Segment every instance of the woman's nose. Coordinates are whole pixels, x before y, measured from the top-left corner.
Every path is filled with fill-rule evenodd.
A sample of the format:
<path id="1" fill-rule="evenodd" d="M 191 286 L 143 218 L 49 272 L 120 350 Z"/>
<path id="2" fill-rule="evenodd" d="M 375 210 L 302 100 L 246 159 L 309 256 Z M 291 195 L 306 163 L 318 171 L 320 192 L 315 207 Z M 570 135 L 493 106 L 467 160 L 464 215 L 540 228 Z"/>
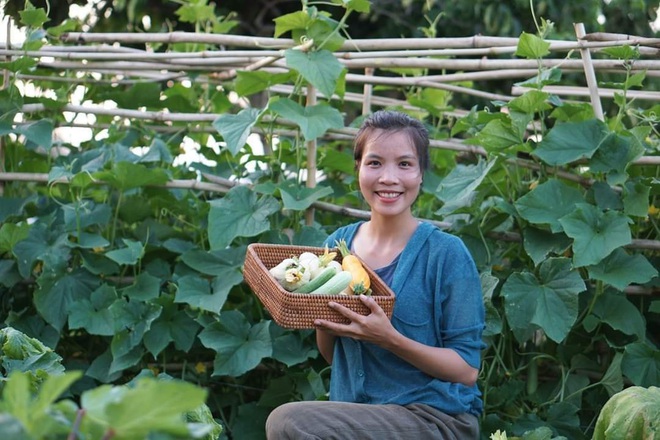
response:
<path id="1" fill-rule="evenodd" d="M 395 169 L 393 169 L 390 167 L 383 167 L 379 178 L 379 182 L 384 183 L 396 183 L 398 180 L 398 175 Z"/>

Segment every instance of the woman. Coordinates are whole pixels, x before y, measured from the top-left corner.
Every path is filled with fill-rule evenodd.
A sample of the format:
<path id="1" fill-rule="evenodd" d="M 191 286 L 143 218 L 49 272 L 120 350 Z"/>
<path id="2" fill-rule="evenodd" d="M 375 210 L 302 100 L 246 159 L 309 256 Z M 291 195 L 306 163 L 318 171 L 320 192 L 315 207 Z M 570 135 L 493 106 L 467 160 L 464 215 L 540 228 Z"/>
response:
<path id="1" fill-rule="evenodd" d="M 411 207 L 418 195 L 429 160 L 428 133 L 421 122 L 402 113 L 381 110 L 367 118 L 356 136 L 354 154 L 361 192 L 371 209 L 371 218 L 338 229 L 325 242 L 331 246 L 343 237 L 351 249 L 395 291 L 396 299 L 391 322 L 373 298 L 361 296 L 361 300 L 372 312 L 365 317 L 333 302 L 328 305 L 350 319 L 350 324 L 339 324 L 323 320 L 315 321 L 317 343 L 320 352 L 332 367 L 329 401 L 295 402 L 280 406 L 272 412 L 266 424 L 267 437 L 271 440 L 300 439 L 411 439 L 475 439 L 479 437 L 478 417 L 482 410 L 482 402 L 476 385 L 483 343 L 484 311 L 479 277 L 473 261 L 464 245 L 458 238 L 414 218 Z"/>

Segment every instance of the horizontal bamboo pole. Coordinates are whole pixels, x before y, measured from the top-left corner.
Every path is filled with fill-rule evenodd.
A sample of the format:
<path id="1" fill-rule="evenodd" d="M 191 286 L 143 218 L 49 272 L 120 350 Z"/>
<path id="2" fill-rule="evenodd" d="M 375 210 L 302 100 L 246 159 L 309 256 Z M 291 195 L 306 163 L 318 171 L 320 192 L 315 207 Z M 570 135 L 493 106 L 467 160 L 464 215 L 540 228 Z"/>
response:
<path id="1" fill-rule="evenodd" d="M 583 97 L 590 96 L 590 92 L 587 88 L 574 86 L 543 86 L 542 90 L 549 93 L 562 96 L 578 96 Z M 625 92 L 628 99 L 636 99 L 643 100 L 660 101 L 660 92 L 655 91 L 628 90 Z M 616 94 L 623 94 L 624 91 L 619 89 L 603 88 L 598 88 L 597 92 L 600 97 L 609 98 L 614 98 Z M 530 90 L 529 88 L 514 86 L 512 89 L 512 95 L 521 95 Z"/>
<path id="2" fill-rule="evenodd" d="M 204 174 L 205 178 L 215 180 L 211 182 L 204 182 L 196 180 L 172 180 L 163 185 L 152 185 L 158 187 L 206 191 L 217 193 L 226 194 L 232 187 L 243 183 Z M 68 178 L 60 178 L 50 182 L 47 173 L 32 173 L 0 172 L 0 181 L 13 182 L 29 182 L 54 184 L 68 184 Z M 318 201 L 312 204 L 315 208 L 347 216 L 363 219 L 370 219 L 370 212 L 363 210 Z M 654 240 L 633 239 L 631 243 L 624 247 L 634 249 L 660 250 L 660 241 Z M 520 235 L 512 232 L 502 233 L 495 232 L 491 238 L 509 241 L 521 241 Z M 428 219 L 418 218 L 434 224 L 442 229 L 452 228 L 452 223 Z"/>

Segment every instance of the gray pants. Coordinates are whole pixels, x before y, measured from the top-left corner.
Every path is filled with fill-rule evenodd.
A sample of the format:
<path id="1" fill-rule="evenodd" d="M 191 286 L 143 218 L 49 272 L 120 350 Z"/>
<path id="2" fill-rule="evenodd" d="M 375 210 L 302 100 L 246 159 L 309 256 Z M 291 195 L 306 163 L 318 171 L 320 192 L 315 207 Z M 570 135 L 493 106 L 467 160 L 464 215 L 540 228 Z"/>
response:
<path id="1" fill-rule="evenodd" d="M 448 415 L 427 405 L 415 404 L 406 406 L 394 405 L 378 405 L 322 401 L 305 401 L 288 403 L 278 407 L 269 415 L 266 424 L 267 440 L 389 440 L 475 440 L 479 438 L 479 423 L 477 417 L 470 414 Z"/>

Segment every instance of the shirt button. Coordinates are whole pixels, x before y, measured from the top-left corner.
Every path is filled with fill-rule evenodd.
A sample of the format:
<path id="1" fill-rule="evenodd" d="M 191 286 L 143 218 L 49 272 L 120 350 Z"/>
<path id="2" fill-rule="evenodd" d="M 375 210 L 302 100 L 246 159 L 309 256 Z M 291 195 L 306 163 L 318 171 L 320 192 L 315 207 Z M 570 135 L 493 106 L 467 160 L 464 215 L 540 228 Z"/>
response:
<path id="1" fill-rule="evenodd" d="M 358 374 L 359 377 L 363 377 L 364 375 L 364 371 L 362 370 L 358 370 L 357 374 Z"/>

